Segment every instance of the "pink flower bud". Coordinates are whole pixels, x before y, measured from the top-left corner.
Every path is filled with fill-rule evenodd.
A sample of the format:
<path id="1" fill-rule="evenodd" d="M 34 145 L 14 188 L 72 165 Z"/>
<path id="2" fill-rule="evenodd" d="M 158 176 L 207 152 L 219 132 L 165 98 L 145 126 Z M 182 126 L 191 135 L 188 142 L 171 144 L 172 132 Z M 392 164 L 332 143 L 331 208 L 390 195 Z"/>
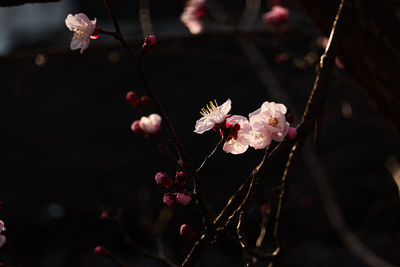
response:
<path id="1" fill-rule="evenodd" d="M 182 192 L 178 193 L 176 197 L 176 201 L 182 205 L 187 205 L 191 200 L 191 199 L 190 195 L 186 192 Z"/>
<path id="2" fill-rule="evenodd" d="M 297 134 L 297 129 L 293 127 L 289 127 L 289 129 L 287 135 L 288 140 L 292 140 L 296 138 Z"/>
<path id="3" fill-rule="evenodd" d="M 133 122 L 131 126 L 131 130 L 135 133 L 141 133 L 143 132 L 140 126 L 140 122 L 141 121 L 137 120 Z"/>
<path id="4" fill-rule="evenodd" d="M 286 22 L 289 18 L 289 10 L 281 6 L 273 6 L 271 10 L 263 15 L 263 19 L 264 23 L 271 25 L 276 26 L 280 25 Z"/>
<path id="5" fill-rule="evenodd" d="M 106 257 L 110 256 L 110 254 L 108 250 L 102 246 L 97 246 L 96 248 L 95 246 L 94 253 L 97 255 Z"/>
<path id="6" fill-rule="evenodd" d="M 139 102 L 139 99 L 137 93 L 132 91 L 129 91 L 126 95 L 126 100 L 133 106 L 137 106 Z"/>
<path id="7" fill-rule="evenodd" d="M 146 36 L 142 47 L 142 50 L 145 54 L 146 53 L 156 45 L 157 41 L 156 37 L 153 35 L 150 35 Z"/>
<path id="8" fill-rule="evenodd" d="M 340 58 L 336 56 L 335 59 L 335 63 L 338 68 L 343 70 L 344 69 L 344 65 L 341 59 Z"/>
<path id="9" fill-rule="evenodd" d="M 197 235 L 195 231 L 189 226 L 185 224 L 183 224 L 180 229 L 180 235 L 183 237 L 190 239 L 194 239 L 196 236 Z"/>
<path id="10" fill-rule="evenodd" d="M 165 195 L 164 193 L 163 201 L 166 205 L 170 207 L 171 206 L 176 202 L 177 198 L 177 194 L 175 192 L 174 194 L 170 193 L 166 193 Z"/>
<path id="11" fill-rule="evenodd" d="M 105 211 L 102 211 L 100 215 L 100 219 L 105 220 L 103 219 L 108 219 L 109 217 L 109 212 L 107 210 L 103 210 Z"/>
<path id="12" fill-rule="evenodd" d="M 164 172 L 160 172 L 156 174 L 155 179 L 157 184 L 169 188 L 167 187 L 171 187 L 173 183 L 171 178 L 165 173 Z"/>
<path id="13" fill-rule="evenodd" d="M 176 172 L 176 177 L 175 175 L 176 182 L 177 182 L 179 186 L 183 186 L 185 184 L 186 180 L 186 174 L 183 172 Z"/>
<path id="14" fill-rule="evenodd" d="M 146 108 L 149 102 L 149 98 L 146 96 L 142 96 L 140 99 L 140 104 L 142 108 Z"/>

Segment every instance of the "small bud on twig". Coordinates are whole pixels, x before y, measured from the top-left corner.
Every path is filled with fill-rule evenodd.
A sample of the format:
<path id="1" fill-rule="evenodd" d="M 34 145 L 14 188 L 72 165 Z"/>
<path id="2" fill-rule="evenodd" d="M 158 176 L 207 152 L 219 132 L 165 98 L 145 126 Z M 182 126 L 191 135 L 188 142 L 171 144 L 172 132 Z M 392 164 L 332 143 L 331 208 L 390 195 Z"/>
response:
<path id="1" fill-rule="evenodd" d="M 168 188 L 172 186 L 173 182 L 171 178 L 164 172 L 158 172 L 155 177 L 156 183 L 161 186 L 167 187 Z"/>
<path id="2" fill-rule="evenodd" d="M 105 248 L 102 246 L 96 246 L 94 250 L 94 253 L 97 255 L 101 256 L 108 257 L 110 256 L 110 252 Z"/>

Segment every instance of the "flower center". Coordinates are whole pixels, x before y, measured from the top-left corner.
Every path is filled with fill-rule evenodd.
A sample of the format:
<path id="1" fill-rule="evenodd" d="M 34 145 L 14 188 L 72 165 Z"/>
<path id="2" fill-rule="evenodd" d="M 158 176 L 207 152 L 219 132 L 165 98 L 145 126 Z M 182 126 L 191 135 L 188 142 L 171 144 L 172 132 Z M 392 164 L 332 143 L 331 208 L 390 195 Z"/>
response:
<path id="1" fill-rule="evenodd" d="M 78 26 L 76 27 L 72 26 L 71 28 L 74 32 L 74 38 L 81 38 L 87 35 L 88 33 L 88 28 L 85 24 L 85 26 Z"/>
<path id="2" fill-rule="evenodd" d="M 214 116 L 218 109 L 218 106 L 216 100 L 214 100 L 214 104 L 211 100 L 206 106 L 206 107 L 201 109 L 200 114 L 205 117 L 210 116 Z"/>
<path id="3" fill-rule="evenodd" d="M 228 142 L 229 141 L 232 139 L 237 140 L 238 136 L 238 131 L 240 130 L 240 126 L 239 124 L 235 124 L 232 128 L 232 126 L 228 127 L 230 128 L 230 131 L 226 141 Z"/>
<path id="4" fill-rule="evenodd" d="M 268 125 L 273 126 L 271 127 L 276 127 L 279 122 L 279 119 L 275 117 L 270 117 L 268 121 Z"/>

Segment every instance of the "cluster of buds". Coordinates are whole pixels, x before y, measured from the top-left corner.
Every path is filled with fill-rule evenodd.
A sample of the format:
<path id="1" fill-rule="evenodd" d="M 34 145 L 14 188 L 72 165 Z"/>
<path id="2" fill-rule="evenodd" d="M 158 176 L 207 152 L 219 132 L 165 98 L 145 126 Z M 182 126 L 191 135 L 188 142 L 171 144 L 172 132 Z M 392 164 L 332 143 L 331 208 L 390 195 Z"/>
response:
<path id="1" fill-rule="evenodd" d="M 287 22 L 289 18 L 289 13 L 288 9 L 282 6 L 281 5 L 281 1 L 279 0 L 269 0 L 268 2 L 267 0 L 267 4 L 271 9 L 271 10 L 265 13 L 262 18 L 263 18 L 264 23 L 274 26 L 279 26 Z"/>
<path id="2" fill-rule="evenodd" d="M 134 121 L 131 126 L 131 130 L 135 133 L 139 134 L 143 134 L 147 138 L 157 136 L 158 133 L 161 129 L 161 121 L 162 119 L 160 115 L 154 113 L 154 114 L 149 115 L 148 117 L 144 116 L 139 120 Z"/>
<path id="3" fill-rule="evenodd" d="M 128 93 L 127 91 L 126 98 L 127 102 L 133 106 L 133 107 L 141 109 L 146 108 L 149 102 L 149 98 L 145 95 L 144 95 L 139 98 L 138 94 L 137 93 L 133 91 L 129 91 Z"/>
<path id="4" fill-rule="evenodd" d="M 228 99 L 225 103 L 220 106 L 215 102 L 208 105 L 200 112 L 203 117 L 196 121 L 194 132 L 200 134 L 212 129 L 219 130 L 221 135 L 226 136 L 226 140 L 222 149 L 227 153 L 238 154 L 244 153 L 250 146 L 256 149 L 263 149 L 269 146 L 272 141 L 281 142 L 286 138 L 290 140 L 294 139 L 297 134 L 296 128 L 290 126 L 289 121 L 293 122 L 293 117 L 287 113 L 286 107 L 282 104 L 271 102 L 264 102 L 260 108 L 249 114 L 249 119 L 239 115 L 232 115 L 228 114 L 231 108 L 231 100 Z"/>
<path id="5" fill-rule="evenodd" d="M 166 188 L 171 189 L 175 191 L 174 193 L 166 193 L 163 198 L 163 202 L 168 206 L 172 206 L 176 202 L 182 205 L 186 205 L 190 203 L 191 197 L 185 187 L 186 181 L 186 174 L 183 172 L 176 172 L 175 181 L 174 181 L 164 172 L 160 172 L 156 174 L 155 179 L 157 184 Z"/>

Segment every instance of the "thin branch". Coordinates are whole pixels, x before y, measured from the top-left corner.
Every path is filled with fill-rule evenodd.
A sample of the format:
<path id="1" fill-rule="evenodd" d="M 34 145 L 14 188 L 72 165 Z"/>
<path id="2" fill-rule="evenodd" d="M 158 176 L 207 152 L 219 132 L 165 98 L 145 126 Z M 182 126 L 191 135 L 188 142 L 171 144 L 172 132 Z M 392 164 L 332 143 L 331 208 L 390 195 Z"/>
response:
<path id="1" fill-rule="evenodd" d="M 228 135 L 224 134 L 213 150 L 210 154 L 206 156 L 202 163 L 196 171 L 197 173 L 201 173 L 200 172 L 207 163 L 211 158 L 214 154 L 225 142 L 227 138 L 227 136 Z"/>
<path id="2" fill-rule="evenodd" d="M 178 266 L 169 259 L 153 253 L 143 248 L 132 239 L 131 238 L 124 225 L 121 218 L 121 217 L 120 213 L 116 218 L 116 223 L 119 230 L 123 236 L 125 242 L 135 249 L 137 252 L 143 256 L 150 258 L 167 265 L 171 267 L 176 267 Z"/>
<path id="3" fill-rule="evenodd" d="M 193 179 L 193 193 L 195 197 L 197 206 L 198 206 L 204 222 L 209 225 L 212 217 L 212 213 L 206 201 L 202 192 L 199 174 L 195 170 L 192 163 L 178 138 L 172 123 L 153 89 L 150 84 L 146 74 L 142 66 L 140 58 L 135 53 L 127 44 L 120 30 L 118 21 L 116 17 L 112 0 L 105 0 L 105 6 L 113 22 L 115 29 L 115 38 L 120 41 L 127 51 L 129 55 L 135 63 L 144 84 L 144 86 L 153 102 L 156 108 L 159 112 L 166 126 L 171 139 L 178 153 L 179 157 L 178 164 L 184 166 L 189 172 Z"/>

